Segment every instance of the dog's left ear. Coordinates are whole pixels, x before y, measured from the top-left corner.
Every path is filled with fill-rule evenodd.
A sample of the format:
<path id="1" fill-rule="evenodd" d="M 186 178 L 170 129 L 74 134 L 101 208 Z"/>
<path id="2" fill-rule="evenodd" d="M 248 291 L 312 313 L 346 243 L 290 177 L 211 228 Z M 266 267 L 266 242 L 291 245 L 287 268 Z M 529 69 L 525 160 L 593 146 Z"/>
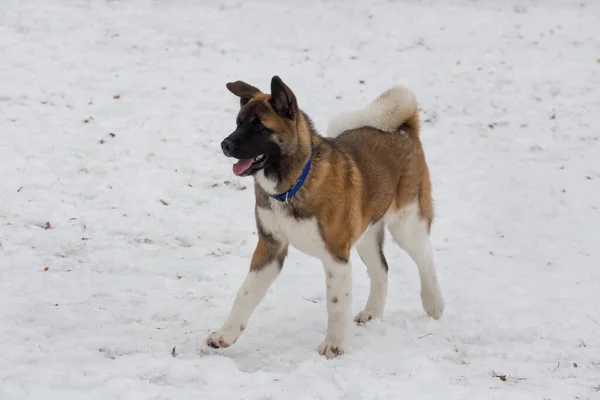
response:
<path id="1" fill-rule="evenodd" d="M 251 98 L 258 94 L 262 92 L 257 88 L 242 81 L 238 81 L 232 82 L 227 83 L 226 86 L 229 91 L 240 98 L 240 107 L 242 107 L 249 102 Z"/>
<path id="2" fill-rule="evenodd" d="M 271 94 L 270 103 L 276 113 L 285 118 L 293 120 L 298 112 L 296 97 L 289 87 L 283 82 L 279 76 L 273 76 L 271 83 Z"/>

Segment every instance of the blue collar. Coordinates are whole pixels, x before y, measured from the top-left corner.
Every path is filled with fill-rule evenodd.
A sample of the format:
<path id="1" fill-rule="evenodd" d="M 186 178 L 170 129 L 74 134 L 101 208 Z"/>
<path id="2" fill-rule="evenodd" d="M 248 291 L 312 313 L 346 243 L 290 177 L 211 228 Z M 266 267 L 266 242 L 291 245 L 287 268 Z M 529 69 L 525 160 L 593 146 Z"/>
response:
<path id="1" fill-rule="evenodd" d="M 272 197 L 281 202 L 289 203 L 292 198 L 302 186 L 308 174 L 311 167 L 312 161 L 312 154 L 314 151 L 314 144 L 311 147 L 311 155 L 308 161 L 302 171 L 301 175 L 291 189 L 284 193 L 277 195 L 273 195 Z"/>

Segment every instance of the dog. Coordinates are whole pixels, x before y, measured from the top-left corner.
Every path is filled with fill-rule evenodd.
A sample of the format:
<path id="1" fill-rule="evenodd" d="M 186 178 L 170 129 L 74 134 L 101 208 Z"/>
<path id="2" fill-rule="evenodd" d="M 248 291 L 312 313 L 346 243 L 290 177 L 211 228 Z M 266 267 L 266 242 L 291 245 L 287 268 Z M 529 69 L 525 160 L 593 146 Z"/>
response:
<path id="1" fill-rule="evenodd" d="M 327 332 L 323 342 L 318 347 L 318 352 L 329 359 L 347 352 L 351 322 L 351 278 L 350 252 L 354 246 L 367 268 L 370 279 L 370 293 L 365 307 L 354 319 L 359 325 L 383 316 L 388 287 L 388 264 L 383 253 L 384 227 L 388 228 L 393 239 L 416 263 L 420 277 L 422 305 L 426 313 L 437 320 L 443 315 L 444 301 L 438 279 L 429 235 L 434 215 L 429 172 L 420 138 L 419 116 L 415 95 L 407 88 L 395 86 L 383 93 L 365 108 L 339 115 L 330 122 L 327 137 L 318 134 L 309 116 L 299 108 L 295 93 L 277 76 L 272 76 L 270 95 L 242 81 L 228 82 L 225 87 L 241 101 L 235 130 L 221 142 L 223 154 L 238 160 L 233 167 L 234 175 L 254 177 L 255 213 L 258 241 L 250 262 L 250 270 L 237 294 L 228 317 L 221 328 L 207 337 L 207 344 L 214 348 L 225 348 L 235 343 L 244 330 L 251 315 L 281 271 L 290 245 L 309 255 L 320 259 L 324 266 L 326 286 Z"/>

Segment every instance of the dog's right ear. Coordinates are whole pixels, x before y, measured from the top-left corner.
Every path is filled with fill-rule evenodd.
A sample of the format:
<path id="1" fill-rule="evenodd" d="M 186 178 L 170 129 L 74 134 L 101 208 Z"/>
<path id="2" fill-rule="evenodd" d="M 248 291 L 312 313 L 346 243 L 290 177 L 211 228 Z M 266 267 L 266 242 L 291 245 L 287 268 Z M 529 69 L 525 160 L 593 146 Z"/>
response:
<path id="1" fill-rule="evenodd" d="M 262 92 L 257 88 L 242 81 L 238 81 L 232 82 L 227 83 L 226 86 L 229 91 L 240 98 L 240 107 L 242 107 L 249 102 L 251 98 L 258 94 Z"/>
<path id="2" fill-rule="evenodd" d="M 294 120 L 298 110 L 296 97 L 289 87 L 283 82 L 279 76 L 276 75 L 272 77 L 271 84 L 271 96 L 270 103 L 276 113 L 281 116 L 290 120 Z"/>

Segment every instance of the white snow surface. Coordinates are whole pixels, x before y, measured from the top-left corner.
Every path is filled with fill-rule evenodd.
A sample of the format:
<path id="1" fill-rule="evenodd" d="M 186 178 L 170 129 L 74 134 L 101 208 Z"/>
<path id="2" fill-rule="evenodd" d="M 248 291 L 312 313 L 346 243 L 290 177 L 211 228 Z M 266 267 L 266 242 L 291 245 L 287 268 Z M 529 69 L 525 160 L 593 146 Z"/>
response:
<path id="1" fill-rule="evenodd" d="M 107 1 L 1 0 L 0 17 L 0 399 L 371 399 L 600 399 L 600 4 L 596 1 L 357 1 Z M 426 316 L 420 304 L 417 269 L 405 253 L 387 239 L 385 249 L 390 267 L 390 287 L 384 319 L 353 329 L 350 347 L 345 356 L 327 361 L 315 351 L 326 332 L 324 273 L 320 262 L 292 249 L 283 270 L 236 345 L 224 350 L 207 349 L 204 338 L 223 323 L 247 270 L 256 239 L 252 178 L 236 178 L 219 142 L 234 129 L 239 100 L 225 89 L 225 82 L 241 79 L 266 91 L 275 73 L 288 84 L 322 133 L 335 114 L 363 107 L 392 85 L 405 85 L 416 94 L 422 114 L 422 138 L 432 177 L 436 210 L 432 239 L 447 310 L 440 322 Z M 354 289 L 353 314 L 363 308 L 370 288 L 365 267 L 353 252 Z"/>

